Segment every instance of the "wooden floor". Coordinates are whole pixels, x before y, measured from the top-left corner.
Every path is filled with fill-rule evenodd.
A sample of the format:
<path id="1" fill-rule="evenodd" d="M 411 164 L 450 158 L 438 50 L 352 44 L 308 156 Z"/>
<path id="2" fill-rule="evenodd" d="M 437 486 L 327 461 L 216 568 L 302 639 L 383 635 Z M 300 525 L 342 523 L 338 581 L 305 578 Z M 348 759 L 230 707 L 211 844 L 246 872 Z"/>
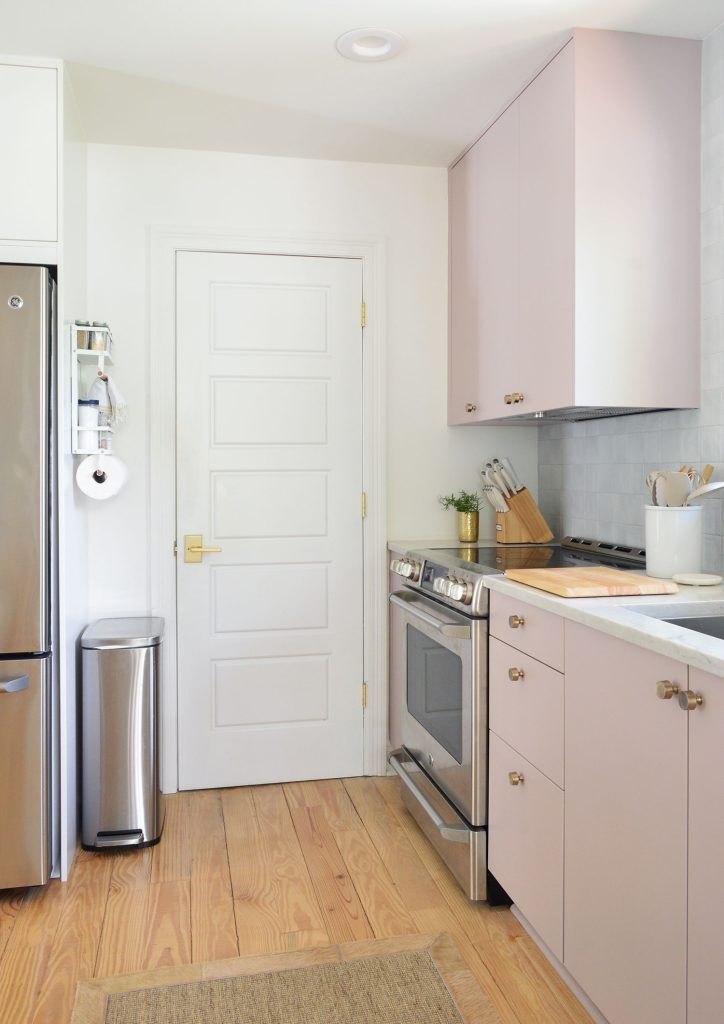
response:
<path id="1" fill-rule="evenodd" d="M 498 1008 L 503 1024 L 590 1024 L 590 1019 L 508 910 L 470 903 L 402 805 L 397 779 L 357 779 L 185 793 L 167 798 L 166 828 L 160 844 L 148 850 L 126 853 L 79 853 L 69 881 L 35 889 L 0 892 L 0 1021 L 4 1024 L 68 1024 L 78 980 L 256 953 L 269 953 L 369 938 L 446 931 L 452 935 L 471 969 Z"/>

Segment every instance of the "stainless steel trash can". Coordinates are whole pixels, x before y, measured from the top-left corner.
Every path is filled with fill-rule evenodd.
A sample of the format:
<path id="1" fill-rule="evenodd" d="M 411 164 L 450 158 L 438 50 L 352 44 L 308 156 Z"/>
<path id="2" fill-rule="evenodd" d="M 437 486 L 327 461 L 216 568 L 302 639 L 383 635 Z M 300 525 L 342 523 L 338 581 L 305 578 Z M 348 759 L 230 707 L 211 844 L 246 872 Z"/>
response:
<path id="1" fill-rule="evenodd" d="M 160 790 L 159 741 L 160 730 L 159 691 L 164 620 L 155 616 L 96 620 L 82 633 L 82 797 L 81 801 L 82 845 L 86 850 L 150 846 L 159 840 L 163 825 L 163 798 Z"/>

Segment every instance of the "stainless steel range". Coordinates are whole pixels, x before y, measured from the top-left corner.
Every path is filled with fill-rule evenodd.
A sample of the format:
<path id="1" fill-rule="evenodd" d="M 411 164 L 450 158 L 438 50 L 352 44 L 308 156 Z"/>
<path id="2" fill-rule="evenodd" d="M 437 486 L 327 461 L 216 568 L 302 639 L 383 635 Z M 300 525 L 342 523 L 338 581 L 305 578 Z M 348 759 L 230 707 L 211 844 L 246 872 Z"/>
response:
<path id="1" fill-rule="evenodd" d="M 488 899 L 487 850 L 488 706 L 488 621 L 489 593 L 484 581 L 486 575 L 502 573 L 508 568 L 536 568 L 601 564 L 633 569 L 645 563 L 645 553 L 639 549 L 567 536 L 561 545 L 453 548 L 410 551 L 390 563 L 390 570 L 401 577 L 404 585 L 390 596 L 392 690 L 404 694 L 401 715 L 402 748 L 391 753 L 388 762 L 404 783 L 403 798 L 407 807 L 457 878 L 471 900 Z"/>

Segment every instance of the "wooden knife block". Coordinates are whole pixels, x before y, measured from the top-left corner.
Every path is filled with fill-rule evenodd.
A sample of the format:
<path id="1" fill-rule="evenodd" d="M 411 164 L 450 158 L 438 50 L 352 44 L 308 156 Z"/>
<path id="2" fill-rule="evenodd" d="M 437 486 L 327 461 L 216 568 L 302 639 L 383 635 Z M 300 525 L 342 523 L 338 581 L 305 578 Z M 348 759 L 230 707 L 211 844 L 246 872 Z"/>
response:
<path id="1" fill-rule="evenodd" d="M 510 511 L 506 513 L 496 513 L 496 544 L 544 544 L 553 540 L 553 535 L 537 504 L 527 489 L 523 489 L 505 499 Z"/>

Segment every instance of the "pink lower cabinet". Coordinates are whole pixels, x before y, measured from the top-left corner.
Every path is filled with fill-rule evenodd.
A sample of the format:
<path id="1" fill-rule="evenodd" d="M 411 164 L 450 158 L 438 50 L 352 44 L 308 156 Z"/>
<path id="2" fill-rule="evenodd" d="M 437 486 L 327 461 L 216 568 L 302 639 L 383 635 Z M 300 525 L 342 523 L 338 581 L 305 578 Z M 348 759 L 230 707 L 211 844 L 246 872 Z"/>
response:
<path id="1" fill-rule="evenodd" d="M 684 1024 L 686 1018 L 687 916 L 687 726 L 697 716 L 681 712 L 675 695 L 660 700 L 656 685 L 662 680 L 686 690 L 687 666 L 569 621 L 565 625 L 566 692 L 565 697 L 565 863 L 564 964 L 611 1024 Z M 719 751 L 720 778 L 709 781 L 724 793 L 723 760 Z M 714 1024 L 723 1017 L 705 1015 L 687 1024 Z M 708 806 L 716 806 L 710 788 Z M 719 845 L 719 873 L 723 861 Z M 717 917 L 720 937 L 722 916 Z"/>
<path id="2" fill-rule="evenodd" d="M 563 791 L 509 745 L 491 731 L 489 758 L 489 843 L 488 858 L 490 870 L 549 948 L 561 960 L 563 951 Z"/>
<path id="3" fill-rule="evenodd" d="M 689 674 L 689 689 L 703 698 L 701 705 L 695 705 L 687 716 L 689 727 L 689 883 L 688 1010 L 687 1024 L 715 1024 L 724 1019 L 724 975 L 722 958 L 724 947 L 724 679 L 690 667 Z"/>

